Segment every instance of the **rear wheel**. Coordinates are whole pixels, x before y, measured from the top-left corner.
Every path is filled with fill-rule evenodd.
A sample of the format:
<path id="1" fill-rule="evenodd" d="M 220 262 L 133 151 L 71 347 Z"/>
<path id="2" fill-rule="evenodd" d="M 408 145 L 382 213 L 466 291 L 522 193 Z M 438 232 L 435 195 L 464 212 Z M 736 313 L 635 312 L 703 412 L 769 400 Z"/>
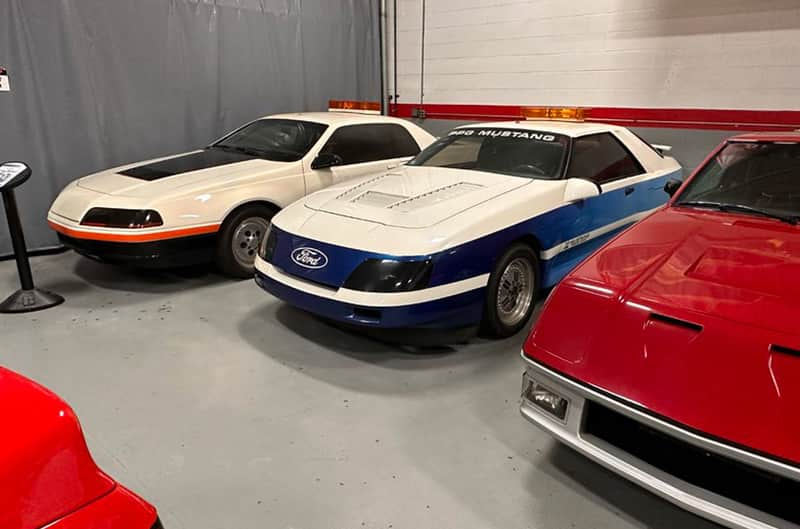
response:
<path id="1" fill-rule="evenodd" d="M 241 208 L 233 213 L 225 220 L 218 236 L 216 256 L 216 262 L 221 271 L 229 276 L 237 278 L 252 278 L 254 273 L 254 262 L 261 241 L 266 233 L 272 218 L 276 212 L 273 208 L 262 205 L 250 205 Z"/>
<path id="2" fill-rule="evenodd" d="M 537 255 L 529 245 L 518 243 L 508 248 L 497 262 L 487 285 L 483 322 L 484 330 L 497 337 L 506 337 L 515 334 L 527 323 L 534 309 L 539 287 L 538 283 L 539 265 Z"/>

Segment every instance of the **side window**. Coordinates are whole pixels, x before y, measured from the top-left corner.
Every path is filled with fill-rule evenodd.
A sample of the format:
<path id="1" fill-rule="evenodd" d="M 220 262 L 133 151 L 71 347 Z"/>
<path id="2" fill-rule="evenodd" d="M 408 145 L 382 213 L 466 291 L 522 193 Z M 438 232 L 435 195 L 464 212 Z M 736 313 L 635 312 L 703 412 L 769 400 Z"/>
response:
<path id="1" fill-rule="evenodd" d="M 570 166 L 567 172 L 567 178 L 583 178 L 600 184 L 645 173 L 643 167 L 623 145 L 619 140 L 610 133 L 601 133 L 580 137 L 574 140 Z"/>
<path id="2" fill-rule="evenodd" d="M 388 124 L 368 124 L 366 125 L 354 125 L 344 126 L 336 130 L 320 152 L 327 153 L 332 153 L 340 156 L 345 164 L 353 164 L 388 159 L 414 156 L 420 152 L 419 146 L 407 130 L 400 125 Z"/>

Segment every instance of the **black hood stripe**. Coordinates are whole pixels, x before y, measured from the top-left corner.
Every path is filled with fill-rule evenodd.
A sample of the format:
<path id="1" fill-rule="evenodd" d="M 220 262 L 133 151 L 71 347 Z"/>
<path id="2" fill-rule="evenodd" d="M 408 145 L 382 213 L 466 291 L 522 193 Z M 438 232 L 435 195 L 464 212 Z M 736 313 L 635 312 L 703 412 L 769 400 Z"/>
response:
<path id="1" fill-rule="evenodd" d="M 144 180 L 151 181 L 179 174 L 235 163 L 252 159 L 256 157 L 247 154 L 211 148 L 207 148 L 201 152 L 179 156 L 165 160 L 128 169 L 117 173 L 122 175 Z"/>

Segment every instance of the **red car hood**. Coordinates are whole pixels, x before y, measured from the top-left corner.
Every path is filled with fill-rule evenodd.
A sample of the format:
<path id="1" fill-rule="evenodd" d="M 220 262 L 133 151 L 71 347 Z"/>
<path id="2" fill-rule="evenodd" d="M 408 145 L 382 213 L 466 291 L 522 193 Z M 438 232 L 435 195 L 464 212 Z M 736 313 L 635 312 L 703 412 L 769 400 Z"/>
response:
<path id="1" fill-rule="evenodd" d="M 653 215 L 624 234 L 580 266 L 557 288 L 525 346 L 526 354 L 570 376 L 628 400 L 657 414 L 709 435 L 800 465 L 800 423 L 794 420 L 800 405 L 800 302 L 800 227 L 754 217 L 668 208 Z"/>
<path id="2" fill-rule="evenodd" d="M 0 368 L 0 414 L 3 418 L 3 438 L 0 444 L 0 529 L 37 529 L 70 513 L 112 490 L 116 484 L 97 468 L 88 451 L 77 418 L 69 406 L 53 393 L 33 382 L 4 368 Z"/>

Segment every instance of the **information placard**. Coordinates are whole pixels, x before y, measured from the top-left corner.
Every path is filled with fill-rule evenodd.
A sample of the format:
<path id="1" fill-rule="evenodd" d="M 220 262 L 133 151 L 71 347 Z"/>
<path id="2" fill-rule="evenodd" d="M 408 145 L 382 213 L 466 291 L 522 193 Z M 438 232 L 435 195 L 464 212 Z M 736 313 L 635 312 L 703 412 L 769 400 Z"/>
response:
<path id="1" fill-rule="evenodd" d="M 0 66 L 0 92 L 6 92 L 10 91 L 10 87 L 8 73 L 6 69 Z"/>

